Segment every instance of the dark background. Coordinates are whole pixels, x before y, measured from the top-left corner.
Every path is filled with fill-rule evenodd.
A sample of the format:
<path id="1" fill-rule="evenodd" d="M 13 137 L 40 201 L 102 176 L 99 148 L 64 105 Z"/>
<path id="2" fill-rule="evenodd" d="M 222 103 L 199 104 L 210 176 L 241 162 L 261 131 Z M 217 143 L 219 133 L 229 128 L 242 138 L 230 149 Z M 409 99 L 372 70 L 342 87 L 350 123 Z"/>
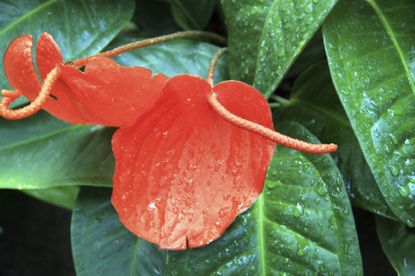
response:
<path id="1" fill-rule="evenodd" d="M 18 191 L 10 190 L 0 190 L 0 225 L 3 232 L 0 236 L 0 276 L 46 276 L 50 275 L 63 276 L 75 275 L 71 253 L 70 230 L 71 212 L 67 210 L 47 204 L 32 198 Z M 396 275 L 382 251 L 377 237 L 374 219 L 370 213 L 355 208 L 354 212 L 361 246 L 365 275 Z"/>

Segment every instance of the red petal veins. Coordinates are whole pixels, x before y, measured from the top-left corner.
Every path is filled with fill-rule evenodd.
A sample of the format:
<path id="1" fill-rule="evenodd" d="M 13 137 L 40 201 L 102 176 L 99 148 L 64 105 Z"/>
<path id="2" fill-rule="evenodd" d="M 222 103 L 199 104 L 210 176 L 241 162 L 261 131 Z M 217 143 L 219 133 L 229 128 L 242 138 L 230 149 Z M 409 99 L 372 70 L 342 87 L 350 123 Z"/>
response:
<path id="1" fill-rule="evenodd" d="M 212 92 L 212 88 L 206 80 L 190 75 L 182 75 L 170 79 L 165 86 L 161 97 L 152 110 L 144 115 L 131 127 L 118 129 L 113 139 L 113 147 L 116 163 L 112 201 L 124 225 L 132 232 L 166 249 L 183 249 L 203 246 L 220 237 L 236 217 L 253 203 L 262 190 L 266 172 L 274 150 L 274 144 L 262 137 L 228 123 L 213 110 L 207 100 L 207 96 Z M 271 115 L 265 99 L 254 88 L 236 81 L 219 83 L 213 90 L 223 105 L 237 115 L 272 128 Z"/>

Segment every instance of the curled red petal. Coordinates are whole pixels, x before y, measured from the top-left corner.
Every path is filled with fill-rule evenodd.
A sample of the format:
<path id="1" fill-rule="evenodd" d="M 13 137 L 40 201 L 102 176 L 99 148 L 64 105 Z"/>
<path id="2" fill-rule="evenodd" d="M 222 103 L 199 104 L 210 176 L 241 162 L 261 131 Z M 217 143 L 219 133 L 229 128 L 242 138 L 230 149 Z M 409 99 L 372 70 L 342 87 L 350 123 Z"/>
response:
<path id="1" fill-rule="evenodd" d="M 70 92 L 75 101 L 81 103 L 83 107 L 93 119 L 86 123 L 91 123 L 117 127 L 130 125 L 134 123 L 140 115 L 149 110 L 159 98 L 162 89 L 168 79 L 165 75 L 159 74 L 153 76 L 150 70 L 140 67 L 125 67 L 121 66 L 111 59 L 101 57 L 93 60 L 86 64 L 84 73 L 69 66 L 64 67 L 60 81 Z"/>
<path id="2" fill-rule="evenodd" d="M 207 96 L 212 92 L 212 88 L 206 80 L 190 75 L 182 75 L 170 79 L 165 86 L 160 99 L 152 110 L 144 115 L 131 127 L 118 129 L 113 139 L 113 147 L 116 163 L 112 201 L 124 225 L 133 233 L 166 249 L 183 249 L 203 246 L 220 237 L 236 217 L 253 203 L 262 190 L 266 172 L 274 150 L 274 144 L 262 137 L 228 123 L 213 110 L 207 100 Z M 260 93 L 248 85 L 234 81 L 219 83 L 213 90 L 222 104 L 236 115 L 272 128 L 271 115 L 266 101 Z"/>
<path id="3" fill-rule="evenodd" d="M 33 37 L 29 35 L 22 35 L 11 42 L 5 52 L 3 60 L 5 74 L 8 81 L 11 86 L 21 91 L 29 100 L 33 101 L 40 90 L 40 83 L 35 69 L 33 64 L 32 53 Z"/>
<path id="4" fill-rule="evenodd" d="M 49 72 L 57 66 L 61 67 L 60 77 L 54 85 L 51 96 L 44 105 L 44 109 L 56 117 L 74 124 L 96 124 L 119 127 L 133 124 L 140 116 L 151 108 L 160 96 L 161 90 L 169 78 L 161 74 L 153 76 L 150 70 L 139 67 L 122 67 L 112 60 L 107 58 L 96 58 L 85 64 L 84 73 L 69 64 L 63 64 L 62 53 L 50 34 L 43 33 L 38 40 L 36 49 L 37 63 L 40 75 L 44 79 Z M 19 90 L 33 102 L 40 90 L 40 84 L 32 60 L 32 46 L 33 40 L 31 36 L 25 35 L 13 41 L 6 52 L 4 62 L 6 75 L 11 85 Z"/>

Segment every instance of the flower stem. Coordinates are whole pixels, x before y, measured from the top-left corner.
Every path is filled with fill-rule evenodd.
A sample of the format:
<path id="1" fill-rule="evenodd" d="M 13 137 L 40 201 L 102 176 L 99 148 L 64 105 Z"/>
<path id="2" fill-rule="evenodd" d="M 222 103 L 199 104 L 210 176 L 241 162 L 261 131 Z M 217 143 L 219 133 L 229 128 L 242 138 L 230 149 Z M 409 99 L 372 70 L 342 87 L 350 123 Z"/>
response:
<path id="1" fill-rule="evenodd" d="M 221 45 L 226 44 L 226 39 L 223 37 L 214 33 L 209 32 L 197 31 L 182 31 L 184 32 L 179 32 L 148 39 L 138 41 L 127 44 L 105 52 L 100 53 L 79 59 L 68 63 L 73 65 L 77 67 L 82 67 L 92 59 L 99 57 L 105 57 L 109 58 L 114 57 L 123 53 L 145 47 L 173 40 L 185 38 L 194 39 L 198 39 L 208 41 L 215 42 Z"/>
<path id="2" fill-rule="evenodd" d="M 217 99 L 215 93 L 213 93 L 208 97 L 208 101 L 213 108 L 226 120 L 231 123 L 237 126 L 255 133 L 260 135 L 278 144 L 291 148 L 310 153 L 318 154 L 334 152 L 337 150 L 337 145 L 333 144 L 313 144 L 298 140 L 279 133 L 256 123 L 247 120 L 237 116 L 226 109 Z"/>
<path id="3" fill-rule="evenodd" d="M 218 50 L 213 57 L 210 64 L 208 72 L 208 79 L 207 77 L 208 82 L 212 85 L 214 84 L 214 75 L 216 67 L 217 64 L 221 56 L 226 52 L 227 48 L 226 47 Z"/>

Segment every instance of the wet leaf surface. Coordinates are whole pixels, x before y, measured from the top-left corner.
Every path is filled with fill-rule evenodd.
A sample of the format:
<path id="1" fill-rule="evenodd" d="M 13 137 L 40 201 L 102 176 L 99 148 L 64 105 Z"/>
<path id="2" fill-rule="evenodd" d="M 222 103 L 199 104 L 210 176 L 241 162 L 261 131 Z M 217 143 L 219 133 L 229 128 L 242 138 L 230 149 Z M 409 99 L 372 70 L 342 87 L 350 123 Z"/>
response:
<path id="1" fill-rule="evenodd" d="M 297 79 L 290 95 L 290 101 L 284 104 L 274 112 L 277 121 L 282 120 L 291 120 L 296 121 L 302 124 L 315 134 L 316 134 L 320 141 L 327 143 L 333 142 L 339 145 L 339 149 L 333 155 L 342 174 L 350 196 L 354 204 L 375 213 L 390 217 L 394 217 L 383 197 L 376 182 L 373 177 L 364 157 L 346 114 L 339 100 L 331 80 L 330 73 L 326 62 L 312 66 Z"/>
<path id="2" fill-rule="evenodd" d="M 255 0 L 222 0 L 229 36 L 228 40 L 229 46 L 229 68 L 231 78 L 239 80 L 252 84 L 266 96 L 270 96 L 286 73 L 290 66 L 322 23 L 327 15 L 337 2 L 336 0 L 313 0 L 295 1 L 265 0 L 260 4 Z"/>
<path id="3" fill-rule="evenodd" d="M 415 26 L 412 21 L 415 17 L 415 4 L 412 0 L 386 1 L 364 1 L 351 0 L 340 2 L 324 25 L 324 37 L 331 73 L 335 86 L 372 173 L 387 203 L 396 216 L 404 223 L 411 226 L 415 226 L 415 178 L 414 174 L 415 156 L 415 139 L 414 135 L 415 121 L 415 70 L 414 64 Z"/>

